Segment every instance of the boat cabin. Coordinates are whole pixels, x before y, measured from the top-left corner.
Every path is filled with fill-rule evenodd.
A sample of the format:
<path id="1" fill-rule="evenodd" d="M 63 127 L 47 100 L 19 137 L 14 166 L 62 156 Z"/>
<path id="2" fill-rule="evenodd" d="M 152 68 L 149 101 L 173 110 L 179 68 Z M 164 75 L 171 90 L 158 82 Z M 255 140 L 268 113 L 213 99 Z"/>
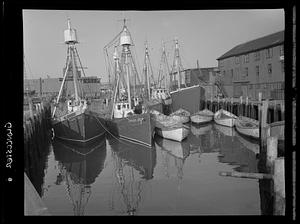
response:
<path id="1" fill-rule="evenodd" d="M 167 89 L 161 88 L 156 88 L 158 89 L 153 89 L 152 92 L 152 98 L 159 99 L 163 99 L 163 100 L 168 98 L 169 97 L 170 97 L 169 91 Z"/>
<path id="2" fill-rule="evenodd" d="M 82 100 L 82 99 L 78 101 L 72 100 L 68 100 L 67 103 L 68 113 L 77 111 L 78 110 L 81 108 L 87 108 L 87 102 L 86 100 Z"/>
<path id="3" fill-rule="evenodd" d="M 129 103 L 127 102 L 119 102 L 115 104 L 114 109 L 114 118 L 120 118 L 127 117 L 129 115 L 134 114 L 133 110 L 129 107 Z"/>

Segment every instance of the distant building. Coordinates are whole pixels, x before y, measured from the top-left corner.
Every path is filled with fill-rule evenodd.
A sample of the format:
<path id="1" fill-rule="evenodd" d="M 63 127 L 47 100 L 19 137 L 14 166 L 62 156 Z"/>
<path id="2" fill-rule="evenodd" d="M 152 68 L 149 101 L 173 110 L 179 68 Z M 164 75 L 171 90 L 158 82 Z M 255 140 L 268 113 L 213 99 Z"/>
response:
<path id="1" fill-rule="evenodd" d="M 278 99 L 283 98 L 284 86 L 284 31 L 280 31 L 236 46 L 218 58 L 218 65 L 223 85 L 229 97 L 233 97 L 248 96 L 257 100 L 258 92 L 263 92 L 263 98 Z"/>
<path id="2" fill-rule="evenodd" d="M 57 95 L 59 92 L 60 88 L 63 78 L 52 78 L 48 77 L 48 78 L 41 79 L 43 78 L 35 79 L 25 79 L 24 82 L 24 93 L 30 91 L 34 91 L 37 95 L 46 96 L 52 95 Z M 101 87 L 101 79 L 95 76 L 92 76 L 88 77 L 82 77 L 78 79 L 82 84 L 82 89 L 86 95 L 90 95 L 96 97 L 100 95 Z M 69 76 L 66 82 L 66 85 L 68 85 L 68 91 L 70 91 L 66 94 L 69 94 L 74 91 L 73 78 Z"/>

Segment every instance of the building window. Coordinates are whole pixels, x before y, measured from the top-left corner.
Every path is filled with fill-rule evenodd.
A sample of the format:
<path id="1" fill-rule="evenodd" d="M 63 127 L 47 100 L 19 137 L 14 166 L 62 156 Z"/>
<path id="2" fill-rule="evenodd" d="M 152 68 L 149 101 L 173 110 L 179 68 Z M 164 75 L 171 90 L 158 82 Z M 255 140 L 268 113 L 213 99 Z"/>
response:
<path id="1" fill-rule="evenodd" d="M 272 64 L 268 64 L 268 74 L 272 74 Z"/>
<path id="2" fill-rule="evenodd" d="M 267 50 L 266 48 L 266 58 L 272 58 L 272 54 L 273 56 L 272 52 L 273 54 L 272 48 L 268 48 Z"/>
<path id="3" fill-rule="evenodd" d="M 238 55 L 237 57 L 236 55 L 235 60 L 236 64 L 239 64 L 239 60 L 240 60 Z"/>
<path id="4" fill-rule="evenodd" d="M 248 75 L 248 67 L 245 67 L 244 70 L 244 76 L 247 77 Z"/>
<path id="5" fill-rule="evenodd" d="M 257 66 L 255 68 L 257 78 L 259 75 L 259 66 Z"/>
<path id="6" fill-rule="evenodd" d="M 235 79 L 238 79 L 239 75 L 239 68 L 235 68 Z"/>
<path id="7" fill-rule="evenodd" d="M 260 51 L 258 51 L 254 53 L 255 61 L 259 61 L 260 59 Z"/>
<path id="8" fill-rule="evenodd" d="M 281 61 L 281 69 L 282 73 L 286 72 L 284 70 L 284 61 Z"/>
<path id="9" fill-rule="evenodd" d="M 231 78 L 233 79 L 234 72 L 232 68 L 231 71 Z"/>
<path id="10" fill-rule="evenodd" d="M 284 45 L 281 45 L 280 48 L 280 56 L 283 56 L 284 54 Z"/>
<path id="11" fill-rule="evenodd" d="M 249 62 L 249 54 L 246 54 L 244 57 L 244 62 L 247 63 Z"/>

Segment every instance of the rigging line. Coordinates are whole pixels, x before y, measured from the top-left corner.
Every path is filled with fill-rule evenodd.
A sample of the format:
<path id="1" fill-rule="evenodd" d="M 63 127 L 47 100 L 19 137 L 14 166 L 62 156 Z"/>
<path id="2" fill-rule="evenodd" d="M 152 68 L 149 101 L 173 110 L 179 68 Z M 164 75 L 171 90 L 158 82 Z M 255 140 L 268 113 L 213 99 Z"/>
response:
<path id="1" fill-rule="evenodd" d="M 76 54 L 78 58 L 79 64 L 80 62 L 81 69 L 84 75 L 84 77 L 87 77 L 85 73 L 80 59 L 79 54 L 76 47 L 74 47 L 75 49 Z M 90 86 L 90 84 L 88 81 L 87 85 L 88 83 L 88 87 L 90 95 L 91 97 L 92 93 Z M 81 85 L 79 85 L 81 89 L 82 92 L 82 88 Z"/>
<path id="2" fill-rule="evenodd" d="M 102 123 L 98 118 L 97 116 L 93 115 L 91 116 L 94 116 L 102 127 L 114 138 L 119 142 L 122 144 L 129 146 L 130 146 L 132 145 L 128 144 L 126 140 L 123 140 L 119 138 L 109 131 Z M 126 150 L 121 151 L 124 152 L 131 150 L 131 148 L 130 148 Z"/>
<path id="3" fill-rule="evenodd" d="M 104 46 L 104 48 L 108 48 L 112 46 L 116 41 L 117 43 L 118 38 L 119 38 L 123 31 L 123 28 L 109 43 Z"/>

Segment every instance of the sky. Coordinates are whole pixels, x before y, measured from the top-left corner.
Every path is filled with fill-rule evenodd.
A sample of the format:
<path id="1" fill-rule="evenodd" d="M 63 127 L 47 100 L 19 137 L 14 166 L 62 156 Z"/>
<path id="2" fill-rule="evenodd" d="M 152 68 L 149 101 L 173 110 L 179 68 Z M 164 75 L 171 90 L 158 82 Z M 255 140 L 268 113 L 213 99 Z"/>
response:
<path id="1" fill-rule="evenodd" d="M 50 78 L 62 77 L 62 72 L 66 62 L 67 47 L 64 43 L 63 33 L 67 26 L 67 18 L 71 19 L 72 28 L 76 29 L 79 42 L 77 48 L 79 55 L 87 76 L 96 76 L 101 78 L 101 82 L 107 82 L 108 78 L 103 49 L 122 29 L 124 18 L 128 19 L 126 24 L 132 36 L 134 44 L 133 49 L 138 57 L 136 61 L 140 78 L 144 60 L 144 52 L 145 40 L 148 44 L 150 58 L 155 78 L 157 77 L 161 56 L 162 41 L 164 41 L 168 59 L 169 67 L 172 63 L 174 55 L 174 39 L 178 38 L 181 60 L 184 68 L 197 68 L 197 59 L 201 68 L 218 66 L 216 59 L 237 45 L 284 29 L 284 9 L 265 9 L 263 10 L 189 10 L 167 11 L 101 11 L 57 10 L 23 10 L 23 25 L 25 66 L 26 78 L 30 79 L 52 77 Z"/>

